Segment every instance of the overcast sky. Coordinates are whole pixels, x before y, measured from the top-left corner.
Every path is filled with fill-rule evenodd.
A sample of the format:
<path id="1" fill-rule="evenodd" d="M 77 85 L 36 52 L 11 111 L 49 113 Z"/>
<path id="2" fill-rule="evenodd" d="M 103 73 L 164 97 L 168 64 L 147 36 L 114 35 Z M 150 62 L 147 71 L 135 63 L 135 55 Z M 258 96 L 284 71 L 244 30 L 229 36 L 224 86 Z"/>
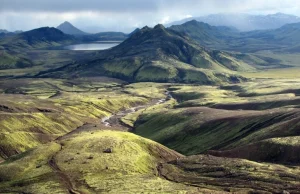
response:
<path id="1" fill-rule="evenodd" d="M 0 29 L 6 29 L 11 31 L 18 30 L 28 30 L 39 27 L 46 26 L 56 26 L 65 21 L 68 21 L 81 29 L 89 32 L 110 31 L 118 31 L 129 32 L 138 27 L 142 27 L 146 25 L 152 26 L 158 23 L 164 24 L 179 20 L 193 16 L 200 16 L 218 13 L 239 13 L 262 14 L 270 14 L 280 12 L 296 15 L 300 16 L 300 0 L 0 0 Z"/>

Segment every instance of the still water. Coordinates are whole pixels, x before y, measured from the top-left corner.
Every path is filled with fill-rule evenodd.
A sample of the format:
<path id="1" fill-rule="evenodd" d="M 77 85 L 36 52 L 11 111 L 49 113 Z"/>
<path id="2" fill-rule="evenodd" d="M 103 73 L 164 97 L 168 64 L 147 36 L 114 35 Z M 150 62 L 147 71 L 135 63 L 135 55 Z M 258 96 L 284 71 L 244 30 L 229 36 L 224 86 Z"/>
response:
<path id="1" fill-rule="evenodd" d="M 122 42 L 116 41 L 98 41 L 96 42 L 88 43 L 65 46 L 64 49 L 71 50 L 103 50 L 111 48 L 120 44 Z"/>

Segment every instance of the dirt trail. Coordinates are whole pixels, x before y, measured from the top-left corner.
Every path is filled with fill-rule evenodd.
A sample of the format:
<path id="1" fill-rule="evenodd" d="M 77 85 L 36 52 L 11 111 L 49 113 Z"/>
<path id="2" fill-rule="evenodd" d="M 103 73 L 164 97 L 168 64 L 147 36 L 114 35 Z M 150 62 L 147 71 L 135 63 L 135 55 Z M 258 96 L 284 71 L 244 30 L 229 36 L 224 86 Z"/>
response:
<path id="1" fill-rule="evenodd" d="M 62 182 L 65 186 L 70 194 L 83 194 L 85 193 L 78 190 L 75 188 L 74 187 L 70 179 L 67 174 L 66 174 L 62 171 L 61 170 L 58 166 L 55 160 L 55 156 L 56 156 L 58 152 L 56 154 L 52 156 L 48 163 L 52 170 L 58 175 Z M 61 148 L 60 152 L 62 150 L 62 146 Z"/>

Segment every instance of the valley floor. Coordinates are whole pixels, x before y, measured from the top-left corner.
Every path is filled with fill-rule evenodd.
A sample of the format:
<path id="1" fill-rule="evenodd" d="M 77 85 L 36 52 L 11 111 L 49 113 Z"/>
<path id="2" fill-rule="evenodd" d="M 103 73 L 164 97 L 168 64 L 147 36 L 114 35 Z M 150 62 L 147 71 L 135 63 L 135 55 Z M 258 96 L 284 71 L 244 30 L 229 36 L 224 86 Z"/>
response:
<path id="1" fill-rule="evenodd" d="M 220 86 L 208 86 L 189 84 L 154 83 L 146 82 L 129 84 L 120 80 L 103 77 L 67 79 L 32 78 L 0 79 L 0 193 L 225 193 L 229 192 L 242 193 L 300 193 L 300 127 L 300 79 L 279 79 L 275 77 L 261 78 L 238 84 L 228 84 Z"/>

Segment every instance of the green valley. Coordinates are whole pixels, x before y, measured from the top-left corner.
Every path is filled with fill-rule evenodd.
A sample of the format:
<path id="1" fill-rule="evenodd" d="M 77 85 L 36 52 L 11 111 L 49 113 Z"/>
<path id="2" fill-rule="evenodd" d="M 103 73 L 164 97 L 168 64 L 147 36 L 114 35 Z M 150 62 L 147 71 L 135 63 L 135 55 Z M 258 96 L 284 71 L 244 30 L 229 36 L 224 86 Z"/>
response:
<path id="1" fill-rule="evenodd" d="M 300 89 L 298 40 L 299 24 L 289 24 L 277 29 L 241 32 L 225 26 L 212 26 L 194 20 L 166 28 L 160 24 L 135 30 L 131 33 L 112 32 L 88 33 L 66 22 L 56 28 L 44 27 L 24 32 L 8 34 L 0 38 L 0 193 L 63 193 L 72 194 L 107 193 L 175 193 L 181 194 L 198 193 L 284 193 L 300 193 Z M 87 45 L 106 44 L 120 40 L 124 41 L 103 49 L 67 50 L 66 46 L 81 44 Z"/>

